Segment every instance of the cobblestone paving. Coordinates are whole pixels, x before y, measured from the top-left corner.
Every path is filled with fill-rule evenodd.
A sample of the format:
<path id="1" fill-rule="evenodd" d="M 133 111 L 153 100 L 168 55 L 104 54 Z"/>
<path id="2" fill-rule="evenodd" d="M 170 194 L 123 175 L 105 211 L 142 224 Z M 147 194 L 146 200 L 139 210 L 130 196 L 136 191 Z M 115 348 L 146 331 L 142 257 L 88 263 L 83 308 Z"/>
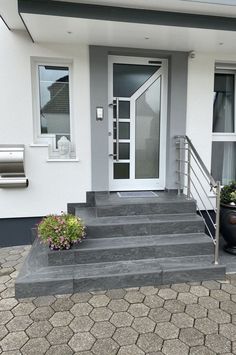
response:
<path id="1" fill-rule="evenodd" d="M 14 281 L 24 259 L 28 252 L 30 247 L 0 248 L 0 355 L 16 355 L 20 354 L 33 355 L 45 354 L 50 355 L 155 355 L 197 355 L 236 354 L 236 274 L 224 281 L 208 281 L 200 283 L 188 283 L 127 289 L 111 290 L 104 292 L 95 292 L 41 297 L 18 300 L 14 299 Z"/>

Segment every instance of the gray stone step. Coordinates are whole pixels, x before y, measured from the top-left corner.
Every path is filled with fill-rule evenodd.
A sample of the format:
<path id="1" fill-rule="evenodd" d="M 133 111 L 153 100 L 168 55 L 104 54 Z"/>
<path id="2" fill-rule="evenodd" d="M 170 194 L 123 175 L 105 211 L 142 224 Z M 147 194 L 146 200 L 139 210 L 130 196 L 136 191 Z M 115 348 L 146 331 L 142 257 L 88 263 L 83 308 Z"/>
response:
<path id="1" fill-rule="evenodd" d="M 193 213 L 196 213 L 196 203 L 192 200 L 188 200 L 180 198 L 176 198 L 172 200 L 156 200 L 152 201 L 151 199 L 147 200 L 144 203 L 143 199 L 130 199 L 132 200 L 121 199 L 120 201 L 116 201 L 112 203 L 109 200 L 101 202 L 96 200 L 96 211 L 98 217 L 121 216 L 136 215 L 165 214 Z"/>
<path id="2" fill-rule="evenodd" d="M 204 232 L 205 229 L 203 219 L 196 214 L 166 214 L 162 215 L 158 214 L 158 215 L 127 216 L 105 217 L 85 217 L 83 218 L 87 227 L 87 233 L 88 237 L 101 237 L 105 238 L 110 237 L 117 237 L 141 235 L 154 235 L 167 234 L 200 233 Z"/>
<path id="3" fill-rule="evenodd" d="M 15 289 L 17 298 L 28 297 L 33 297 L 42 295 L 71 293 L 83 291 L 102 290 L 117 288 L 166 284 L 173 282 L 179 282 L 194 281 L 225 278 L 225 267 L 220 265 L 212 265 L 213 256 L 198 256 L 167 258 L 138 260 L 107 262 L 94 263 L 78 265 L 49 266 L 45 267 L 45 259 L 49 249 L 42 245 L 36 240 L 30 253 L 16 281 Z"/>
<path id="4" fill-rule="evenodd" d="M 204 234 L 197 233 L 195 234 L 165 235 L 153 236 L 136 236 L 129 237 L 85 239 L 81 244 L 74 246 L 70 251 L 60 251 L 58 252 L 52 251 L 48 253 L 48 265 L 52 266 L 59 265 L 82 264 L 91 263 L 132 260 L 168 257 L 186 256 L 195 255 L 208 255 L 213 253 L 213 244 L 210 238 Z"/>

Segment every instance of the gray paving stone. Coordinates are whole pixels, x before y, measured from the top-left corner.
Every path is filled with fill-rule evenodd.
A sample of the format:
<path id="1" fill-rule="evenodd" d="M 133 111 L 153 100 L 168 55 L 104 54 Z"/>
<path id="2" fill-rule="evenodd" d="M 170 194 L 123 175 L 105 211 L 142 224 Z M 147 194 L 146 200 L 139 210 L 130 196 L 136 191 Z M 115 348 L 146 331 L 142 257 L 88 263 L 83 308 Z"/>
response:
<path id="1" fill-rule="evenodd" d="M 118 351 L 119 347 L 119 345 L 112 339 L 101 339 L 97 340 L 92 349 L 93 354 L 98 355 L 116 355 Z M 137 355 L 139 354 L 134 354 Z M 127 353 L 126 355 L 128 355 Z"/>
<path id="2" fill-rule="evenodd" d="M 118 312 L 127 311 L 130 305 L 128 302 L 123 299 L 119 299 L 121 300 L 111 300 L 108 306 L 110 310 L 111 309 L 114 312 Z"/>
<path id="3" fill-rule="evenodd" d="M 166 300 L 163 307 L 171 313 L 180 313 L 184 312 L 186 306 L 182 301 L 176 300 Z"/>
<path id="4" fill-rule="evenodd" d="M 53 304 L 56 300 L 57 299 L 53 296 L 40 296 L 33 300 L 33 302 L 37 308 L 38 307 L 49 306 Z"/>
<path id="5" fill-rule="evenodd" d="M 142 334 L 145 333 L 149 333 L 154 331 L 155 326 L 155 322 L 153 322 L 150 318 L 146 317 L 142 317 L 138 318 L 135 318 L 133 322 L 132 326 L 137 332 Z"/>
<path id="6" fill-rule="evenodd" d="M 204 346 L 195 346 L 197 347 L 192 347 L 190 350 L 190 355 L 217 355 L 216 353 L 212 351 L 208 348 Z"/>
<path id="7" fill-rule="evenodd" d="M 138 334 L 133 328 L 129 327 L 122 327 L 124 328 L 120 328 L 116 329 L 115 334 L 114 332 L 113 338 L 120 346 L 129 345 L 135 344 L 137 340 L 138 336 Z"/>
<path id="8" fill-rule="evenodd" d="M 5 284 L 0 284 L 0 293 L 7 289 L 7 285 L 6 287 Z"/>
<path id="9" fill-rule="evenodd" d="M 51 331 L 52 327 L 51 323 L 48 322 L 50 321 L 45 320 L 43 321 L 39 321 L 35 322 L 32 324 L 30 326 L 26 331 L 27 335 L 31 338 L 40 337 L 44 337 Z"/>
<path id="10" fill-rule="evenodd" d="M 163 342 L 163 339 L 158 336 L 157 334 L 153 333 L 147 333 L 145 334 L 141 334 L 137 342 L 137 344 L 145 353 L 150 352 L 158 351 L 161 350 Z"/>
<path id="11" fill-rule="evenodd" d="M 132 316 L 136 317 L 140 317 L 147 316 L 150 310 L 150 308 L 145 305 L 141 303 L 134 303 L 136 304 L 131 304 L 128 310 L 128 311 Z"/>
<path id="12" fill-rule="evenodd" d="M 220 324 L 220 328 L 219 333 L 225 337 L 226 338 L 232 341 L 236 341 L 236 325 L 230 324 L 231 323 L 227 324 Z"/>
<path id="13" fill-rule="evenodd" d="M 95 308 L 90 314 L 90 318 L 91 318 L 95 321 L 99 322 L 109 320 L 113 314 L 111 310 L 106 307 L 98 307 L 100 308 Z"/>
<path id="14" fill-rule="evenodd" d="M 18 301 L 14 298 L 7 298 L 5 299 L 1 299 L 0 302 L 0 311 L 4 311 L 11 310 L 18 304 Z"/>
<path id="15" fill-rule="evenodd" d="M 197 303 L 198 299 L 196 296 L 188 292 L 183 292 L 185 293 L 179 293 L 177 299 L 184 303 L 184 304 L 189 305 L 187 304 L 192 304 Z"/>
<path id="16" fill-rule="evenodd" d="M 145 286 L 140 288 L 140 292 L 146 296 L 150 295 L 154 295 L 157 294 L 158 290 L 156 287 L 152 286 Z"/>
<path id="17" fill-rule="evenodd" d="M 192 328 L 185 328 L 180 330 L 179 339 L 183 341 L 186 344 L 190 346 L 204 345 L 204 335 L 196 329 Z"/>
<path id="18" fill-rule="evenodd" d="M 160 297 L 156 295 L 149 295 L 145 297 L 144 302 L 145 305 L 151 308 L 155 308 L 162 307 L 164 303 L 164 300 Z"/>
<path id="19" fill-rule="evenodd" d="M 21 331 L 19 332 L 12 332 L 7 335 L 1 340 L 0 345 L 3 351 L 17 350 L 21 348 L 27 341 L 29 339 L 25 332 Z"/>
<path id="20" fill-rule="evenodd" d="M 206 297 L 200 297 L 198 303 L 204 307 L 208 309 L 214 309 L 219 308 L 219 301 L 218 301 L 215 299 L 208 296 L 204 296 Z"/>
<path id="21" fill-rule="evenodd" d="M 148 316 L 151 319 L 156 323 L 161 322 L 169 321 L 171 317 L 171 313 L 165 309 L 163 308 L 154 308 L 156 309 L 151 309 L 151 310 Z"/>
<path id="22" fill-rule="evenodd" d="M 210 295 L 213 298 L 219 301 L 223 301 L 231 299 L 230 298 L 230 294 L 222 290 L 211 290 Z"/>
<path id="23" fill-rule="evenodd" d="M 53 315 L 49 320 L 54 327 L 66 326 L 70 324 L 74 317 L 73 316 L 69 311 L 66 311 L 62 312 L 58 312 Z"/>
<path id="24" fill-rule="evenodd" d="M 190 289 L 190 293 L 191 293 L 198 297 L 207 296 L 209 296 L 210 291 L 209 290 L 209 289 L 203 286 L 191 286 Z"/>
<path id="25" fill-rule="evenodd" d="M 155 333 L 159 335 L 161 338 L 165 340 L 178 338 L 179 332 L 179 328 L 177 327 L 173 324 L 169 322 L 161 322 L 156 324 Z"/>
<path id="26" fill-rule="evenodd" d="M 186 306 L 185 313 L 189 314 L 192 317 L 196 319 L 199 318 L 203 318 L 207 316 L 207 309 L 198 304 L 191 304 Z"/>
<path id="27" fill-rule="evenodd" d="M 6 326 L 10 332 L 19 331 L 23 331 L 29 327 L 32 324 L 33 320 L 27 315 L 25 316 L 17 316 L 12 319 Z"/>
<path id="28" fill-rule="evenodd" d="M 35 321 L 46 320 L 50 319 L 53 315 L 54 313 L 53 309 L 49 306 L 45 306 L 43 307 L 39 307 L 34 310 L 30 315 L 31 318 Z M 27 307 L 27 304 L 26 305 Z"/>
<path id="29" fill-rule="evenodd" d="M 209 289 L 210 290 L 215 290 L 220 289 L 220 283 L 217 283 L 219 282 L 212 280 L 208 280 L 210 281 L 204 281 L 202 282 L 202 286 L 203 286 Z"/>
<path id="30" fill-rule="evenodd" d="M 107 306 L 110 301 L 110 299 L 105 295 L 94 295 L 88 302 L 94 307 L 103 307 Z"/>
<path id="31" fill-rule="evenodd" d="M 29 341 L 25 344 L 21 350 L 24 355 L 33 355 L 37 354 L 38 355 L 45 354 L 48 349 L 49 349 L 50 345 L 46 339 L 44 338 L 32 338 L 34 339 L 29 339 Z"/>
<path id="32" fill-rule="evenodd" d="M 90 330 L 94 324 L 94 321 L 88 316 L 82 316 L 78 317 L 75 317 L 71 323 L 69 325 L 71 329 L 75 332 L 85 332 L 90 331 Z"/>
<path id="33" fill-rule="evenodd" d="M 116 327 L 126 327 L 131 325 L 133 321 L 134 317 L 129 314 L 130 313 L 124 312 L 116 312 L 118 313 L 114 313 L 111 318 L 110 321 Z"/>
<path id="34" fill-rule="evenodd" d="M 214 334 L 218 333 L 218 324 L 211 320 L 207 318 L 204 318 L 200 319 L 196 319 L 194 326 L 197 329 L 203 333 L 207 335 L 210 334 Z"/>
<path id="35" fill-rule="evenodd" d="M 68 343 L 70 339 L 71 339 L 73 335 L 73 331 L 67 326 L 65 327 L 61 327 L 53 328 L 49 334 L 47 335 L 47 339 L 51 345 L 56 345 L 61 344 Z"/>
<path id="36" fill-rule="evenodd" d="M 63 345 L 59 345 L 51 346 L 49 350 L 46 353 L 46 355 L 73 355 L 73 351 L 72 350 L 68 345 L 64 344 Z"/>
<path id="37" fill-rule="evenodd" d="M 145 355 L 145 353 L 139 348 L 135 345 L 129 345 L 121 347 L 118 353 L 118 355 Z"/>
<path id="38" fill-rule="evenodd" d="M 231 320 L 231 318 L 229 314 L 224 311 L 220 309 L 213 309 L 208 311 L 208 318 L 218 323 L 229 323 Z"/>
<path id="39" fill-rule="evenodd" d="M 8 281 L 11 280 L 10 276 L 8 275 L 3 275 L 5 276 L 0 276 L 0 284 L 4 284 Z M 3 265 L 2 266 L 4 269 Z"/>
<path id="40" fill-rule="evenodd" d="M 165 300 L 169 300 L 176 299 L 177 297 L 177 292 L 170 288 L 165 288 L 167 289 L 162 289 L 158 291 L 158 296 L 164 299 Z"/>
<path id="41" fill-rule="evenodd" d="M 8 334 L 8 330 L 4 325 L 0 325 L 0 340 L 1 340 Z"/>
<path id="42" fill-rule="evenodd" d="M 139 303 L 143 302 L 144 298 L 145 298 L 144 294 L 141 293 L 137 291 L 131 291 L 127 292 L 124 298 L 124 299 L 130 303 Z"/>
<path id="43" fill-rule="evenodd" d="M 184 313 L 177 313 L 172 315 L 171 322 L 177 326 L 177 327 L 181 328 L 185 328 L 192 327 L 194 322 L 194 319 L 188 315 Z"/>
<path id="44" fill-rule="evenodd" d="M 23 354 L 19 351 L 21 350 L 11 350 L 13 351 L 0 352 L 2 355 L 21 355 Z"/>
<path id="45" fill-rule="evenodd" d="M 221 335 L 217 334 L 206 335 L 205 345 L 212 350 L 217 352 L 218 353 L 223 353 L 230 352 L 231 350 L 231 342 L 227 339 Z"/>
<path id="46" fill-rule="evenodd" d="M 1 297 L 4 298 L 11 298 L 15 297 L 15 289 L 14 287 L 10 287 L 5 290 L 6 291 L 1 292 Z"/>
<path id="47" fill-rule="evenodd" d="M 113 300 L 117 299 L 121 299 L 125 296 L 126 292 L 124 289 L 114 289 L 112 290 L 108 290 L 106 293 L 107 297 L 108 297 Z"/>
<path id="48" fill-rule="evenodd" d="M 13 318 L 13 314 L 9 311 L 1 311 L 0 314 L 0 325 L 2 325 L 6 324 L 9 320 Z"/>
<path id="49" fill-rule="evenodd" d="M 221 287 L 222 290 L 232 295 L 236 295 L 236 286 L 235 286 L 231 284 L 223 284 Z"/>
<path id="50" fill-rule="evenodd" d="M 54 311 L 58 312 L 59 311 L 69 311 L 72 307 L 74 304 L 70 299 L 66 298 L 60 298 L 56 300 L 51 306 L 54 310 Z"/>
<path id="51" fill-rule="evenodd" d="M 231 315 L 236 314 L 236 303 L 229 300 L 225 301 L 220 302 L 220 308 L 228 313 L 233 314 Z"/>
<path id="52" fill-rule="evenodd" d="M 79 293 L 76 293 L 71 296 L 71 300 L 75 303 L 81 303 L 88 302 L 91 298 L 92 296 L 93 295 L 88 292 L 83 292 Z"/>
<path id="53" fill-rule="evenodd" d="M 177 284 L 173 284 L 172 283 L 171 288 L 177 292 L 189 292 L 190 288 L 190 286 L 188 284 L 184 283 L 181 283 Z"/>
<path id="54" fill-rule="evenodd" d="M 189 347 L 178 339 L 174 339 L 172 340 L 168 340 L 164 341 L 164 346 L 163 344 L 162 352 L 167 355 L 188 355 L 189 351 Z"/>
<path id="55" fill-rule="evenodd" d="M 92 347 L 96 339 L 95 339 L 93 335 L 88 332 L 85 332 L 81 333 L 75 333 L 69 342 L 69 346 L 75 351 L 81 351 L 90 350 Z"/>
<path id="56" fill-rule="evenodd" d="M 107 338 L 111 338 L 113 335 L 116 329 L 114 325 L 107 321 L 102 322 L 96 323 L 95 323 L 91 329 L 90 332 L 92 334 L 98 339 Z"/>
<path id="57" fill-rule="evenodd" d="M 75 304 L 71 309 L 70 312 L 75 316 L 79 316 L 90 315 L 88 314 L 92 311 L 93 307 L 90 304 L 86 303 L 79 303 Z"/>

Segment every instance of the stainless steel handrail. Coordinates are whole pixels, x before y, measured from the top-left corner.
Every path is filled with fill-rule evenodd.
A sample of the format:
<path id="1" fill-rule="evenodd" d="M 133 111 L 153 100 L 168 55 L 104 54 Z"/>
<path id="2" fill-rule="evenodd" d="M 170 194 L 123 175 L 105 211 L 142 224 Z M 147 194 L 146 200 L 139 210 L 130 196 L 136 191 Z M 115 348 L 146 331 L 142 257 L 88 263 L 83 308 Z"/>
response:
<path id="1" fill-rule="evenodd" d="M 196 149 L 187 135 L 179 135 L 175 137 L 176 141 L 177 159 L 176 157 L 177 165 L 177 170 L 176 168 L 177 177 L 178 193 L 186 192 L 187 198 L 194 198 L 195 193 L 201 202 L 210 224 L 212 228 L 208 224 L 204 218 L 205 225 L 214 245 L 214 264 L 219 264 L 219 249 L 220 227 L 220 198 L 221 186 L 220 182 L 215 180 L 211 175 Z M 215 208 L 206 190 L 203 185 L 202 180 L 199 175 L 205 179 L 214 195 L 216 202 L 216 206 Z M 215 214 L 215 222 L 210 214 L 204 201 L 205 197 L 211 206 L 213 211 Z M 200 215 L 203 217 L 203 213 L 198 204 L 197 205 L 197 209 Z M 192 158 L 196 166 L 197 170 L 196 172 L 192 163 Z M 184 179 L 187 181 L 187 184 L 181 181 Z M 210 230 L 213 228 L 216 232 L 214 233 Z M 196 186 L 196 180 L 199 186 Z M 204 196 L 201 196 L 203 192 Z"/>

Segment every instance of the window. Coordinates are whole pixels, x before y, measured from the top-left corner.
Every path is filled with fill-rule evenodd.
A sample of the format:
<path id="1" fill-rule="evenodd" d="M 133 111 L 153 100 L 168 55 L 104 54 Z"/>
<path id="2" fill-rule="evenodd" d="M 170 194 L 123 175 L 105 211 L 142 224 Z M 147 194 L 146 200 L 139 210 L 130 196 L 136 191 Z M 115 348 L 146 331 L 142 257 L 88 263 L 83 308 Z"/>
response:
<path id="1" fill-rule="evenodd" d="M 35 121 L 35 143 L 53 143 L 54 147 L 57 148 L 57 142 L 62 136 L 66 136 L 71 141 L 70 93 L 70 69 L 69 65 L 63 65 L 51 63 L 35 62 L 34 67 L 35 81 L 33 84 L 34 111 Z"/>
<path id="2" fill-rule="evenodd" d="M 222 185 L 227 184 L 231 181 L 236 179 L 236 119 L 235 110 L 236 94 L 235 90 L 236 84 L 236 65 L 234 69 L 229 69 L 221 64 L 222 65 L 216 65 L 217 69 L 215 74 L 214 89 L 213 118 L 213 125 L 212 130 L 213 134 L 212 143 L 212 166 L 211 168 L 213 177 L 217 180 L 221 182 Z"/>

